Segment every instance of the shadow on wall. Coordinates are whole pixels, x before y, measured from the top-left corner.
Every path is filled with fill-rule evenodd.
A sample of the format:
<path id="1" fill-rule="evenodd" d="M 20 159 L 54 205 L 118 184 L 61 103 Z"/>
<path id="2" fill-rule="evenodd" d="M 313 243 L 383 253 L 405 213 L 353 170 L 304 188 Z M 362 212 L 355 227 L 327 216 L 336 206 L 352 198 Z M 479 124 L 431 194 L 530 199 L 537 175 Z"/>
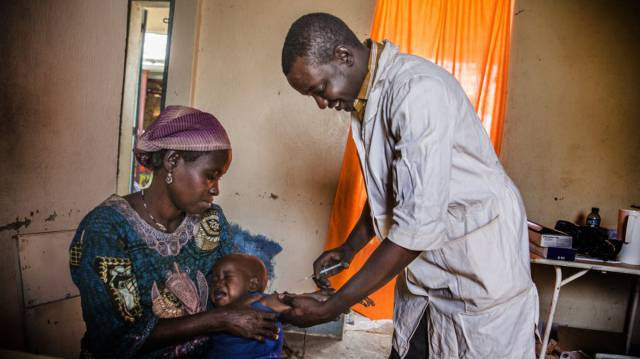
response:
<path id="1" fill-rule="evenodd" d="M 274 276 L 274 264 L 273 260 L 276 255 L 282 251 L 282 247 L 276 242 L 267 238 L 266 236 L 260 234 L 252 235 L 249 231 L 244 229 L 237 224 L 232 224 L 231 229 L 232 239 L 236 250 L 243 253 L 256 256 L 262 260 L 267 269 L 268 275 L 270 280 L 273 280 Z"/>

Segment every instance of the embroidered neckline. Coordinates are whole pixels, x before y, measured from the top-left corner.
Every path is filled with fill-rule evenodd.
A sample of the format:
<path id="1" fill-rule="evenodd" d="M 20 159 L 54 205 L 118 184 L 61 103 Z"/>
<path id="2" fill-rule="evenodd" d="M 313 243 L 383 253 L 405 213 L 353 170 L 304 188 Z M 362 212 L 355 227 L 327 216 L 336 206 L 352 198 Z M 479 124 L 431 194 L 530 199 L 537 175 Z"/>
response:
<path id="1" fill-rule="evenodd" d="M 114 194 L 102 203 L 103 206 L 110 207 L 120 212 L 143 240 L 149 248 L 154 250 L 163 256 L 174 256 L 179 254 L 183 246 L 187 244 L 189 240 L 193 238 L 198 224 L 200 220 L 199 216 L 187 214 L 176 230 L 170 233 L 161 231 L 148 223 L 138 214 L 124 198 Z"/>

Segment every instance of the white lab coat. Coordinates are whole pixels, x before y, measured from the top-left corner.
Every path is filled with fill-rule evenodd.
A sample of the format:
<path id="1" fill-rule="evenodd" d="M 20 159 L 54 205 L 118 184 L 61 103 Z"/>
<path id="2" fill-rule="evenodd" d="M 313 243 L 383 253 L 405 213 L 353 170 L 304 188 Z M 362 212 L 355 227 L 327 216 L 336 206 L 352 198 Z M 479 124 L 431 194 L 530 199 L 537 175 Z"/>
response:
<path id="1" fill-rule="evenodd" d="M 391 42 L 386 42 L 370 86 L 363 122 L 352 116 L 352 131 L 361 163 L 376 234 L 408 249 L 424 251 L 405 270 L 397 282 L 394 315 L 394 347 L 402 357 L 406 354 L 411 337 L 422 315 L 427 311 L 430 358 L 534 358 L 534 329 L 538 316 L 538 296 L 530 275 L 525 211 L 518 190 L 504 171 L 474 109 L 460 85 L 447 71 L 424 59 L 401 53 Z"/>

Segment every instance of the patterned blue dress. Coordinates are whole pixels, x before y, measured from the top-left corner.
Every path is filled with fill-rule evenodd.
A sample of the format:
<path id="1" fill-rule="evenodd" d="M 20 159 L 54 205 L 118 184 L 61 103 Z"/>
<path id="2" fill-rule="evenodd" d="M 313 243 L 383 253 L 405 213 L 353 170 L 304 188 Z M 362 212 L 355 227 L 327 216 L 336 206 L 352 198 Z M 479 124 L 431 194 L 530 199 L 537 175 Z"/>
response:
<path id="1" fill-rule="evenodd" d="M 194 338 L 176 346 L 165 348 L 149 353 L 141 353 L 140 349 L 160 318 L 170 318 L 193 314 L 206 310 L 209 291 L 205 277 L 219 258 L 232 252 L 233 248 L 229 227 L 220 207 L 215 205 L 202 216 L 188 215 L 173 233 L 161 232 L 144 221 L 122 197 L 113 195 L 89 213 L 82 221 L 70 246 L 70 268 L 72 279 L 80 291 L 83 316 L 86 326 L 86 332 L 81 342 L 82 352 L 81 357 L 112 357 L 116 358 L 139 357 L 151 358 L 164 357 L 199 356 L 205 354 L 207 337 Z"/>

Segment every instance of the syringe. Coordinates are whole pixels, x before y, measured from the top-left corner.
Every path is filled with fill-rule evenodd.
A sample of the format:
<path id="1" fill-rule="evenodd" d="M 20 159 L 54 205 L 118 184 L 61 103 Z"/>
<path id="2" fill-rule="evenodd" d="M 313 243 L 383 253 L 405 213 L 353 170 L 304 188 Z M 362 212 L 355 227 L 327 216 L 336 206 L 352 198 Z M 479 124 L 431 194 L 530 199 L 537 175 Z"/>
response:
<path id="1" fill-rule="evenodd" d="M 319 271 L 317 275 L 314 274 L 306 277 L 302 280 L 307 280 L 313 278 L 319 279 L 320 278 L 325 278 L 330 273 L 340 268 L 347 268 L 350 264 L 346 262 L 340 262 L 336 264 L 325 268 Z"/>

